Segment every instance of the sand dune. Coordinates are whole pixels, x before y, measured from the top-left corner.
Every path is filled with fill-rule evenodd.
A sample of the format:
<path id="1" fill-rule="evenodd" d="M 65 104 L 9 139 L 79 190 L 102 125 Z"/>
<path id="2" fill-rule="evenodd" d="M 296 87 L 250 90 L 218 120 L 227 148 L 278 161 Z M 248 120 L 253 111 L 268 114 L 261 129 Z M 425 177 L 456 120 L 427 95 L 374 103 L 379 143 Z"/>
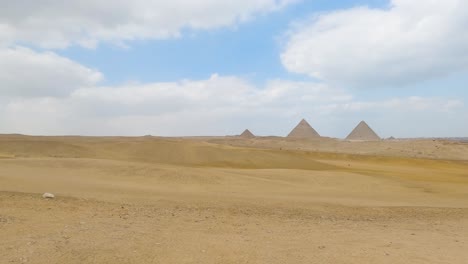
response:
<path id="1" fill-rule="evenodd" d="M 0 138 L 0 263 L 296 263 L 465 263 L 468 232 L 468 178 L 467 145 L 440 141 L 370 142 L 344 142 L 327 139 L 321 141 L 272 138 L 245 139 L 231 138 L 168 138 L 146 137 L 137 138 L 115 137 L 33 137 L 10 135 Z M 46 201 L 40 196 L 45 192 L 53 192 L 58 198 Z"/>

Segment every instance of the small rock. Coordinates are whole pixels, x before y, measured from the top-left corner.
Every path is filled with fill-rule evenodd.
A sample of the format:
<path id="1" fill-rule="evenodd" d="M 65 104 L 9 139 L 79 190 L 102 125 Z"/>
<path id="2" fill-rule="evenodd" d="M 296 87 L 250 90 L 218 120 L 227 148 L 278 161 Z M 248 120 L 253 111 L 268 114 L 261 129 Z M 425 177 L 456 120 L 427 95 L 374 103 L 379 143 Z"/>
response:
<path id="1" fill-rule="evenodd" d="M 54 199 L 55 197 L 55 195 L 51 193 L 44 193 L 42 196 L 43 198 L 48 199 Z"/>

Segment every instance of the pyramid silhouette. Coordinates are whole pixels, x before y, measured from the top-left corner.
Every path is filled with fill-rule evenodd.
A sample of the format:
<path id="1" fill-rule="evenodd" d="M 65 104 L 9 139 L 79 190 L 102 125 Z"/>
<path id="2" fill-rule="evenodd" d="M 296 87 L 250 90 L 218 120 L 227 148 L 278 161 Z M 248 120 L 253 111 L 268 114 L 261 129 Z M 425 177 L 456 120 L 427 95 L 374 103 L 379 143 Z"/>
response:
<path id="1" fill-rule="evenodd" d="M 316 130 L 313 129 L 308 122 L 304 119 L 302 119 L 298 125 L 291 131 L 287 137 L 292 138 L 316 138 L 320 137 Z"/>
<path id="2" fill-rule="evenodd" d="M 350 133 L 346 139 L 349 140 L 358 140 L 373 141 L 377 141 L 382 139 L 370 128 L 366 122 L 362 121 L 361 121 L 355 129 Z"/>
<path id="3" fill-rule="evenodd" d="M 246 129 L 240 136 L 240 137 L 245 138 L 255 138 L 255 135 L 254 134 L 249 131 L 251 130 Z"/>

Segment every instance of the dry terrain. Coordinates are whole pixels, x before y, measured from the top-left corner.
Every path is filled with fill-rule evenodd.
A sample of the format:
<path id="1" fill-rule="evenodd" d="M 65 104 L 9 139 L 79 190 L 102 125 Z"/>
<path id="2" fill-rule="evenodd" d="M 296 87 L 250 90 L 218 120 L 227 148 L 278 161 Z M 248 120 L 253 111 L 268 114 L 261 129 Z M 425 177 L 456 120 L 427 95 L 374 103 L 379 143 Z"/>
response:
<path id="1" fill-rule="evenodd" d="M 411 141 L 349 142 L 331 139 L 313 140 L 295 140 L 280 138 L 241 139 L 232 137 L 220 138 L 36 137 L 4 134 L 0 138 L 0 263 L 257 263 L 435 263 L 466 264 L 468 260 L 468 144 L 444 141 L 423 140 Z M 57 195 L 55 199 L 42 199 L 44 191 Z"/>

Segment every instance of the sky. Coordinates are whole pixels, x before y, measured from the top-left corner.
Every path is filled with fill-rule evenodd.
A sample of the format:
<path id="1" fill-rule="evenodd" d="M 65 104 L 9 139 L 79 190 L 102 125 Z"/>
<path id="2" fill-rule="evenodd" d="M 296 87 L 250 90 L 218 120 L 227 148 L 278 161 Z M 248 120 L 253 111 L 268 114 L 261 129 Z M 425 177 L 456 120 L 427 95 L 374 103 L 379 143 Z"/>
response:
<path id="1" fill-rule="evenodd" d="M 38 135 L 114 135 L 137 136 L 144 135 L 171 136 L 226 135 L 239 134 L 248 127 L 254 134 L 284 136 L 304 117 L 323 136 L 343 138 L 363 119 L 382 137 L 468 137 L 468 2 L 464 0 L 264 0 L 175 0 L 171 1 L 155 0 L 75 0 L 65 1 L 0 0 L 0 129 L 0 133 L 16 133 Z"/>

